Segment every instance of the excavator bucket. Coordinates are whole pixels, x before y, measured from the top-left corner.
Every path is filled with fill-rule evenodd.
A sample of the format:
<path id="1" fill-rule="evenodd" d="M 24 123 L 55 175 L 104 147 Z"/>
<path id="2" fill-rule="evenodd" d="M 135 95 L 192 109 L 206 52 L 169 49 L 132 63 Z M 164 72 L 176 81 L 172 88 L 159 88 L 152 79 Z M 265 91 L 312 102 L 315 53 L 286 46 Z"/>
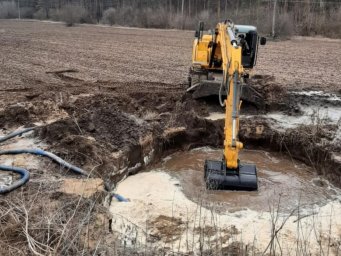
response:
<path id="1" fill-rule="evenodd" d="M 256 166 L 252 164 L 242 164 L 240 163 L 238 169 L 227 169 L 224 161 L 205 160 L 205 174 L 204 176 L 207 188 L 214 190 L 241 190 L 252 191 L 258 189 L 257 174 Z"/>

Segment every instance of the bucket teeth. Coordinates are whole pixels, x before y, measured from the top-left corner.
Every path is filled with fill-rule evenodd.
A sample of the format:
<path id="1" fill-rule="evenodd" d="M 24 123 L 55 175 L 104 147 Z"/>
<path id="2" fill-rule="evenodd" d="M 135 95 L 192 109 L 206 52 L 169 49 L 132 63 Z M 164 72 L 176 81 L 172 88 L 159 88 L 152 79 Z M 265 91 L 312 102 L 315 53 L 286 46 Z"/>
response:
<path id="1" fill-rule="evenodd" d="M 224 166 L 223 161 L 219 161 L 205 160 L 205 173 L 204 175 L 207 189 L 218 190 L 245 190 L 250 191 L 258 189 L 257 175 L 256 166 L 251 164 L 241 164 L 240 162 L 238 169 L 226 169 Z"/>

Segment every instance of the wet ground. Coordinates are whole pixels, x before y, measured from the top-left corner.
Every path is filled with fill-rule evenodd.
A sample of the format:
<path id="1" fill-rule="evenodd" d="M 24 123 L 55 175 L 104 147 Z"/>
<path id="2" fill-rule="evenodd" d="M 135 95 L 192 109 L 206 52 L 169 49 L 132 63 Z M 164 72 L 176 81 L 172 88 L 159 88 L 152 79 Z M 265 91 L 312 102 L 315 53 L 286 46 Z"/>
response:
<path id="1" fill-rule="evenodd" d="M 203 177 L 204 163 L 205 159 L 216 160 L 220 160 L 222 156 L 222 150 L 206 148 L 201 148 L 185 152 L 178 152 L 163 159 L 162 164 L 156 166 L 152 170 L 163 171 L 170 174 L 180 180 L 181 187 L 188 198 L 198 203 L 203 200 L 211 205 L 215 205 L 217 210 L 224 211 L 234 211 L 248 208 L 253 210 L 262 211 L 268 211 L 270 206 L 279 202 L 284 206 L 282 210 L 288 212 L 297 206 L 299 202 L 302 206 L 315 204 L 320 205 L 326 204 L 328 200 L 334 198 L 336 193 L 336 189 L 330 186 L 328 181 L 318 178 L 312 169 L 303 163 L 294 160 L 282 154 L 257 150 L 243 150 L 240 155 L 241 162 L 256 164 L 258 170 L 259 190 L 253 192 L 231 191 L 218 191 L 206 190 L 205 183 Z"/>
<path id="2" fill-rule="evenodd" d="M 198 256 L 204 251 L 214 248 L 227 248 L 236 241 L 250 246 L 249 251 L 252 255 L 262 255 L 268 250 L 273 232 L 277 231 L 276 246 L 273 250 L 284 255 L 301 254 L 301 249 L 310 255 L 317 255 L 330 249 L 331 255 L 337 255 L 341 225 L 340 213 L 341 215 L 340 191 L 314 175 L 309 167 L 276 154 L 260 151 L 244 151 L 240 158 L 257 163 L 259 170 L 259 178 L 260 188 L 258 192 L 212 191 L 206 191 L 203 182 L 203 160 L 207 157 L 215 158 L 220 156 L 220 151 L 203 148 L 185 152 L 178 152 L 164 159 L 163 163 L 153 168 L 149 171 L 130 176 L 119 184 L 115 191 L 129 200 L 129 202 L 112 202 L 110 209 L 113 216 L 112 228 L 120 234 L 122 245 L 130 247 L 164 248 L 181 254 L 191 252 Z"/>
<path id="3" fill-rule="evenodd" d="M 90 255 L 105 251 L 110 255 L 116 249 L 116 243 L 131 241 L 135 250 L 147 248 L 145 243 L 164 242 L 157 245 L 168 253 L 178 251 L 170 245 L 175 240 L 185 253 L 205 243 L 212 250 L 212 241 L 232 242 L 236 239 L 254 247 L 255 233 L 262 249 L 271 237 L 271 214 L 269 207 L 281 206 L 278 212 L 285 217 L 297 205 L 304 207 L 305 213 L 319 216 L 316 226 L 312 225 L 313 220 L 309 217 L 306 228 L 317 227 L 327 239 L 328 249 L 339 245 L 340 218 L 333 218 L 333 231 L 329 230 L 331 208 L 340 217 L 340 204 L 332 199 L 340 193 L 322 179 L 317 178 L 318 174 L 341 186 L 340 163 L 341 128 L 338 118 L 340 114 L 340 83 L 338 65 L 328 65 L 341 62 L 334 50 L 340 45 L 340 40 L 301 38 L 279 42 L 270 42 L 260 51 L 255 76 L 248 81 L 262 97 L 262 109 L 246 108 L 241 119 L 240 137 L 246 147 L 258 149 L 264 146 L 268 152 L 244 150 L 241 154 L 242 160 L 254 162 L 259 167 L 259 192 L 206 191 L 203 185 L 203 160 L 207 158 L 218 159 L 222 156 L 220 150 L 190 149 L 206 146 L 221 148 L 223 141 L 223 124 L 217 99 L 213 101 L 195 100 L 186 92 L 188 68 L 191 62 L 192 31 L 146 30 L 91 26 L 78 26 L 67 28 L 60 24 L 2 20 L 0 24 L 0 57 L 0 123 L 1 135 L 25 127 L 38 126 L 34 132 L 1 143 L 0 149 L 36 148 L 40 147 L 53 153 L 91 173 L 91 178 L 84 180 L 45 158 L 31 155 L 0 156 L 0 163 L 27 168 L 31 174 L 30 182 L 0 199 L 1 228 L 8 230 L 0 233 L 0 255 L 32 254 L 26 238 L 25 209 L 30 209 L 28 234 L 40 245 L 35 247 L 41 254 L 76 255 L 81 251 Z M 115 191 L 131 199 L 128 204 L 113 203 L 107 215 L 102 212 L 104 196 Z M 284 243 L 298 240 L 295 234 L 297 220 L 301 219 L 301 213 L 296 212 L 283 232 Z M 16 176 L 0 172 L 0 185 L 12 183 Z M 133 231 L 138 229 L 141 240 L 142 247 L 136 248 Z M 317 44 L 321 50 L 307 55 Z M 113 233 L 108 230 L 110 217 L 113 222 Z M 312 168 L 291 159 L 301 159 Z M 54 242 L 60 239 L 60 249 Z M 314 115 L 319 108 L 322 115 Z M 104 193 L 103 183 L 109 191 Z M 223 234 L 217 237 L 217 229 Z M 70 223 L 66 229 L 64 223 Z"/>
<path id="4" fill-rule="evenodd" d="M 288 96 L 293 109 L 288 111 L 278 110 L 269 111 L 265 114 L 257 115 L 273 121 L 273 126 L 275 129 L 284 130 L 298 127 L 302 125 L 327 124 L 338 124 L 341 119 L 341 98 L 339 94 L 332 93 L 328 93 L 321 91 L 308 90 L 306 91 L 292 91 L 288 92 Z M 224 119 L 225 115 L 222 109 L 219 111 L 213 111 L 205 118 L 209 120 L 219 120 Z M 250 115 L 247 111 L 242 114 L 242 118 L 254 118 L 254 115 Z"/>

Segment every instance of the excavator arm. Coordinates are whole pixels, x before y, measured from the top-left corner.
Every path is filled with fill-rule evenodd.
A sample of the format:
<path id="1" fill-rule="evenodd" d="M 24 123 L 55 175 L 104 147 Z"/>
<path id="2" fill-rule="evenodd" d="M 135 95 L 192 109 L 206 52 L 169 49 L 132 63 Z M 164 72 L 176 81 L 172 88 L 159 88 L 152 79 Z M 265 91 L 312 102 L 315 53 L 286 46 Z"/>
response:
<path id="1" fill-rule="evenodd" d="M 241 93 L 241 86 L 240 82 L 241 76 L 244 72 L 242 64 L 242 47 L 238 45 L 234 31 L 233 24 L 229 22 L 224 22 L 217 25 L 215 32 L 215 37 L 213 41 L 213 45 L 210 47 L 209 58 L 213 60 L 215 53 L 215 49 L 219 49 L 221 54 L 222 64 L 223 79 L 221 87 L 225 87 L 227 97 L 224 102 L 225 107 L 224 150 L 222 161 L 218 161 L 206 160 L 205 165 L 205 177 L 208 188 L 219 189 L 232 189 L 255 190 L 258 188 L 257 183 L 257 175 L 255 165 L 249 164 L 241 164 L 239 160 L 239 151 L 243 148 L 243 144 L 238 140 L 239 124 L 239 113 L 241 105 L 240 95 Z"/>
<path id="2" fill-rule="evenodd" d="M 241 104 L 240 98 L 241 88 L 239 81 L 240 77 L 243 72 L 242 61 L 242 49 L 238 45 L 233 32 L 231 23 L 218 23 L 216 30 L 216 43 L 220 46 L 222 59 L 223 73 L 224 79 L 222 84 L 226 87 L 227 97 L 225 101 L 225 125 L 224 132 L 225 136 L 224 145 L 224 158 L 226 162 L 226 168 L 235 169 L 238 167 L 238 156 L 239 150 L 243 148 L 243 144 L 238 141 L 239 123 L 239 112 Z"/>

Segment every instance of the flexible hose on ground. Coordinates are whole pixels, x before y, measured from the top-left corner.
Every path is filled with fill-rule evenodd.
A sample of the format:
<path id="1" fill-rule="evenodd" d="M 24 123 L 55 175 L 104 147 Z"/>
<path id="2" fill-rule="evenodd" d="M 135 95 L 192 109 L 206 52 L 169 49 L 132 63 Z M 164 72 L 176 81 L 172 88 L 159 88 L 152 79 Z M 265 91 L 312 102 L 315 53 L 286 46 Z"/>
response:
<path id="1" fill-rule="evenodd" d="M 13 150 L 8 150 L 0 151 L 0 155 L 13 154 L 26 154 L 24 153 L 38 155 L 47 157 L 58 163 L 62 166 L 75 172 L 79 174 L 86 175 L 88 175 L 89 174 L 85 171 L 65 161 L 59 157 L 52 153 L 44 151 L 45 150 L 39 149 L 17 149 Z"/>
<path id="2" fill-rule="evenodd" d="M 26 129 L 14 132 L 11 133 L 5 136 L 1 137 L 0 138 L 0 143 L 4 142 L 5 141 L 14 137 L 19 136 L 30 131 L 34 130 L 36 128 L 34 127 L 29 127 L 31 128 L 26 128 Z"/>
<path id="3" fill-rule="evenodd" d="M 41 149 L 18 149 L 14 150 L 8 150 L 0 151 L 0 155 L 11 154 L 21 154 L 25 153 L 43 156 L 48 157 L 62 166 L 75 172 L 83 175 L 87 175 L 89 174 L 85 171 L 65 161 L 59 157 L 52 153 L 45 151 Z M 0 194 L 2 194 L 10 192 L 25 184 L 29 179 L 29 172 L 25 169 L 17 167 L 13 167 L 4 165 L 0 165 L 0 170 L 7 171 L 11 171 L 20 174 L 21 177 L 20 180 L 16 181 L 10 186 L 0 186 Z M 0 138 L 0 143 L 12 138 L 33 130 L 36 127 L 30 127 L 32 128 L 27 128 L 23 130 L 14 132 Z"/>
<path id="4" fill-rule="evenodd" d="M 29 172 L 25 169 L 17 167 L 8 166 L 4 165 L 0 165 L 0 170 L 5 171 L 9 171 L 17 173 L 22 177 L 17 181 L 16 181 L 12 184 L 8 186 L 0 186 L 0 194 L 4 194 L 12 191 L 18 188 L 28 182 L 30 176 Z"/>

